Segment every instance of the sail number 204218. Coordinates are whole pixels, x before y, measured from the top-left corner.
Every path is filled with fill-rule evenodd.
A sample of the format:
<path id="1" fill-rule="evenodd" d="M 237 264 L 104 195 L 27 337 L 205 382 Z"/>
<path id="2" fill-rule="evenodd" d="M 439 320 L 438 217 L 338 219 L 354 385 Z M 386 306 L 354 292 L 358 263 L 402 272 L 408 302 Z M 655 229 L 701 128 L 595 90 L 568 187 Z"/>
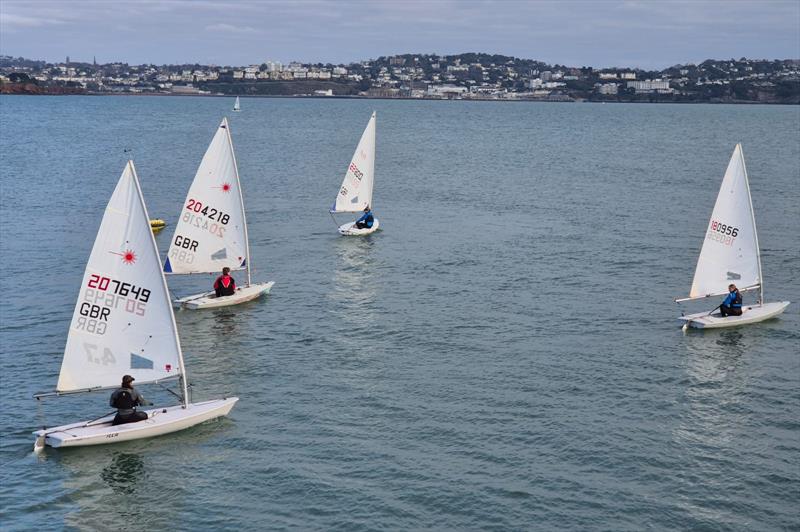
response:
<path id="1" fill-rule="evenodd" d="M 203 203 L 194 199 L 189 199 L 185 209 L 200 214 L 207 217 L 211 220 L 214 220 L 226 226 L 230 219 L 230 215 L 211 207 L 202 205 Z"/>

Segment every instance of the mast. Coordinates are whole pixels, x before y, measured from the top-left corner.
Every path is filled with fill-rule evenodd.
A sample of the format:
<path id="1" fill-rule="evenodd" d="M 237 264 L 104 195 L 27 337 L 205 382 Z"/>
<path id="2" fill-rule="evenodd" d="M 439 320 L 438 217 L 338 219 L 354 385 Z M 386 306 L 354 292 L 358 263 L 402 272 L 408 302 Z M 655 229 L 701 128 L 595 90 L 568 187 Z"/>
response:
<path id="1" fill-rule="evenodd" d="M 369 200 L 367 205 L 371 210 L 373 206 L 374 186 L 375 177 L 376 145 L 376 126 L 377 128 L 376 112 L 374 109 L 370 119 L 374 121 L 373 135 L 372 152 L 372 180 Z"/>
<path id="2" fill-rule="evenodd" d="M 247 286 L 251 286 L 251 263 L 248 231 L 247 226 L 241 183 L 239 176 L 238 167 L 232 141 L 230 129 L 227 118 L 223 118 L 224 122 L 234 167 L 240 199 L 240 203 L 245 240 L 245 254 L 247 277 Z"/>
<path id="3" fill-rule="evenodd" d="M 181 345 L 176 322 L 173 309 L 170 304 L 169 313 L 177 349 L 180 371 L 180 379 L 182 391 L 182 400 L 185 409 L 188 405 L 188 391 L 186 370 Z M 139 200 L 142 208 L 145 214 L 145 219 L 149 221 L 149 217 L 137 174 L 132 159 L 127 163 L 130 165 Z M 161 276 L 161 284 L 168 303 L 171 300 L 165 276 L 162 271 Z M 158 257 L 158 250 L 153 232 L 148 231 L 153 249 Z"/>
<path id="4" fill-rule="evenodd" d="M 760 250 L 754 213 L 752 198 L 750 190 L 748 174 L 746 168 L 742 147 L 740 142 L 737 145 L 739 149 L 742 166 L 744 173 L 745 182 L 750 209 L 751 219 L 756 246 L 756 250 L 758 266 L 759 286 L 759 306 L 763 305 L 764 298 L 763 277 Z"/>

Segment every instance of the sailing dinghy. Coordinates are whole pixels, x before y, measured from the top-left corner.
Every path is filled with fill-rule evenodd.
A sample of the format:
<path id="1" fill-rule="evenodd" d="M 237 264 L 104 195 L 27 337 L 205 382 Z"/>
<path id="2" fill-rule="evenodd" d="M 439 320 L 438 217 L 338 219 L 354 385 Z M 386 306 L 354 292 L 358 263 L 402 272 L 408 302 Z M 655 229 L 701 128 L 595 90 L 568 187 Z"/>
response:
<path id="1" fill-rule="evenodd" d="M 248 235 L 243 201 L 238 171 L 227 119 L 223 119 L 202 160 L 189 190 L 165 260 L 164 271 L 169 274 L 181 274 L 220 273 L 223 267 L 229 267 L 232 271 L 245 269 L 247 276 L 246 285 L 237 288 L 235 295 L 216 297 L 214 290 L 176 299 L 172 303 L 177 307 L 192 309 L 206 309 L 234 305 L 255 299 L 269 292 L 274 282 L 252 283 Z"/>
<path id="2" fill-rule="evenodd" d="M 35 396 L 61 395 L 117 388 L 123 375 L 133 375 L 137 385 L 176 380 L 180 383 L 181 405 L 147 410 L 148 419 L 139 422 L 113 426 L 114 413 L 93 420 L 34 431 L 36 438 L 34 450 L 39 451 L 46 445 L 53 447 L 69 447 L 105 444 L 157 436 L 181 430 L 211 419 L 227 415 L 239 398 L 234 397 L 194 403 L 188 401 L 186 372 L 176 325 L 167 287 L 133 162 L 128 161 L 105 211 L 84 275 L 69 331 L 56 391 Z"/>
<path id="3" fill-rule="evenodd" d="M 366 206 L 372 206 L 374 176 L 376 125 L 376 113 L 373 112 L 354 153 L 333 206 L 330 211 L 331 215 L 342 213 L 361 213 Z M 339 234 L 350 236 L 361 236 L 371 234 L 379 229 L 379 221 L 375 217 L 372 228 L 357 228 L 354 221 L 338 226 Z"/>
<path id="4" fill-rule="evenodd" d="M 233 111 L 238 112 L 240 111 L 240 98 L 237 96 L 234 104 Z"/>
<path id="5" fill-rule="evenodd" d="M 679 302 L 727 295 L 729 284 L 736 284 L 741 293 L 758 290 L 759 296 L 757 303 L 742 306 L 742 315 L 722 317 L 719 312 L 706 312 L 684 315 L 679 318 L 685 328 L 690 327 L 703 329 L 728 327 L 760 322 L 774 317 L 782 313 L 790 302 L 780 302 L 764 303 L 760 253 L 748 178 L 741 144 L 737 144 L 729 163 L 715 204 L 698 261 L 689 297 L 675 300 Z"/>

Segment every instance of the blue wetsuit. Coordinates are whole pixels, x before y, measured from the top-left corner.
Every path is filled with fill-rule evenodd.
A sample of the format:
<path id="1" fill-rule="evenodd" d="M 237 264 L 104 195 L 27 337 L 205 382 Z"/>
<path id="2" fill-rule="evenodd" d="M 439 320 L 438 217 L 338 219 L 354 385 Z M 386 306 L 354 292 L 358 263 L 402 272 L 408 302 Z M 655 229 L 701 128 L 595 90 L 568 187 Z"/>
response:
<path id="1" fill-rule="evenodd" d="M 738 290 L 735 290 L 729 293 L 720 307 L 720 310 L 723 317 L 730 315 L 742 315 L 742 297 Z"/>
<path id="2" fill-rule="evenodd" d="M 356 227 L 361 228 L 371 228 L 374 222 L 374 218 L 371 209 L 362 215 L 356 222 Z"/>

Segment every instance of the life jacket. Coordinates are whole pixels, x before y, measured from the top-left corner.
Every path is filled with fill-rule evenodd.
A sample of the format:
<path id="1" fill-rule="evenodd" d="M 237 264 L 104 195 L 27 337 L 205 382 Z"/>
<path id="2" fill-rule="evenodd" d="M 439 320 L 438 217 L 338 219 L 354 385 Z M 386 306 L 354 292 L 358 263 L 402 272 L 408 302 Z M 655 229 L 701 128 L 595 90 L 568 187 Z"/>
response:
<path id="1" fill-rule="evenodd" d="M 730 306 L 733 308 L 741 308 L 742 306 L 742 297 L 739 291 L 737 289 L 735 293 L 736 294 L 734 299 Z"/>
<path id="2" fill-rule="evenodd" d="M 130 410 L 137 406 L 129 389 L 122 388 L 117 395 L 113 406 L 118 409 L 125 410 Z"/>
<path id="3" fill-rule="evenodd" d="M 363 222 L 367 225 L 368 229 L 372 227 L 374 222 L 374 218 L 372 214 L 372 211 L 369 211 L 366 216 Z"/>
<path id="4" fill-rule="evenodd" d="M 230 276 L 221 275 L 216 281 L 214 285 L 215 290 L 218 295 L 227 296 L 233 295 L 235 292 L 235 283 L 234 279 Z"/>

